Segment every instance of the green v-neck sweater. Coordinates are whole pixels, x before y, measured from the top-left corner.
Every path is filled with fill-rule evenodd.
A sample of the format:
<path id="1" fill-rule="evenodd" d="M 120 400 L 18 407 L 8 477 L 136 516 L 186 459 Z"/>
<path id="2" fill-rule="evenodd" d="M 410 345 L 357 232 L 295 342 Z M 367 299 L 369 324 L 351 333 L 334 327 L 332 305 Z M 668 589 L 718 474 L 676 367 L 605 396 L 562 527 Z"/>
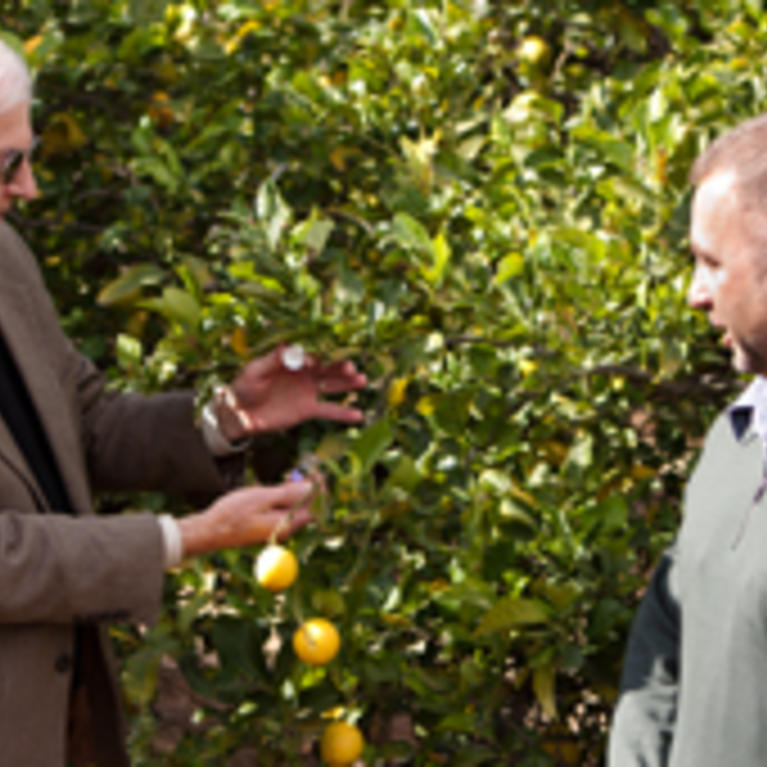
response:
<path id="1" fill-rule="evenodd" d="M 674 546 L 662 557 L 640 606 L 629 637 L 619 699 L 610 735 L 608 764 L 612 767 L 764 767 L 767 763 L 767 495 L 764 491 L 764 452 L 761 439 L 746 421 L 739 430 L 737 419 L 723 413 L 712 427 L 686 492 L 684 519 Z"/>

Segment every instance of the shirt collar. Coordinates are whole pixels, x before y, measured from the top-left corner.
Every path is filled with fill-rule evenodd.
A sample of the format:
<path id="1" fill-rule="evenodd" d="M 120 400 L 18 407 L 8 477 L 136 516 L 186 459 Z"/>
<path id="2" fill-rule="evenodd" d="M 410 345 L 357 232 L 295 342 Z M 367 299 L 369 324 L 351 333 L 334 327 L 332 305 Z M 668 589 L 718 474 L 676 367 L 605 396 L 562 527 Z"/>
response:
<path id="1" fill-rule="evenodd" d="M 751 425 L 759 435 L 763 443 L 767 445 L 767 378 L 758 375 L 727 410 L 731 425 L 737 439 L 741 439 Z"/>

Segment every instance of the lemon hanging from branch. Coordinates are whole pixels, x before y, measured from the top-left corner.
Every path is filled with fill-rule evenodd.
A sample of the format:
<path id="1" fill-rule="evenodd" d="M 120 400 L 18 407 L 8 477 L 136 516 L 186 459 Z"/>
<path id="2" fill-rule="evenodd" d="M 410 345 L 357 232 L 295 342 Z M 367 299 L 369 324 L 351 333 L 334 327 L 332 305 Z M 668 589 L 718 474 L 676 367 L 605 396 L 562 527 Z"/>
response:
<path id="1" fill-rule="evenodd" d="M 295 581 L 298 574 L 298 562 L 292 551 L 279 544 L 272 544 L 265 547 L 257 557 L 254 567 L 254 571 L 256 579 L 260 585 L 274 592 L 286 589 Z"/>
<path id="2" fill-rule="evenodd" d="M 293 647 L 296 654 L 301 660 L 311 665 L 323 665 L 331 661 L 337 653 L 340 647 L 340 636 L 334 624 L 323 618 L 318 617 L 307 620 L 298 627 L 293 636 Z"/>
<path id="3" fill-rule="evenodd" d="M 345 767 L 355 761 L 361 754 L 364 746 L 364 739 L 361 732 L 355 725 L 342 721 L 336 721 L 327 726 L 322 735 L 320 746 L 322 759 L 331 767 Z"/>

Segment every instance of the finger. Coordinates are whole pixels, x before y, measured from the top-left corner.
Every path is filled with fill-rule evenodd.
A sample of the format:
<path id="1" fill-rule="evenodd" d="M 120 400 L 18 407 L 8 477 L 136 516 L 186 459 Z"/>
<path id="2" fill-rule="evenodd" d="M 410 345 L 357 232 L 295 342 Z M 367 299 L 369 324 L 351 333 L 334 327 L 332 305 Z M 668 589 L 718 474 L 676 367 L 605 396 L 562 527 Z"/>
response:
<path id="1" fill-rule="evenodd" d="M 321 377 L 317 384 L 319 391 L 325 394 L 332 394 L 341 393 L 366 387 L 367 381 L 367 377 L 362 374 L 355 374 L 353 377 L 336 375 Z"/>
<path id="2" fill-rule="evenodd" d="M 296 507 L 308 503 L 315 489 L 315 485 L 310 481 L 306 479 L 302 479 L 298 481 L 290 481 L 268 487 L 261 488 L 267 493 L 267 507 L 271 509 L 286 508 Z"/>
<path id="3" fill-rule="evenodd" d="M 354 363 L 350 360 L 339 360 L 321 366 L 319 373 L 323 376 L 343 376 L 352 378 L 361 375 Z"/>
<path id="4" fill-rule="evenodd" d="M 336 403 L 321 400 L 316 403 L 313 417 L 315 418 L 352 424 L 362 422 L 364 415 L 361 410 Z"/>

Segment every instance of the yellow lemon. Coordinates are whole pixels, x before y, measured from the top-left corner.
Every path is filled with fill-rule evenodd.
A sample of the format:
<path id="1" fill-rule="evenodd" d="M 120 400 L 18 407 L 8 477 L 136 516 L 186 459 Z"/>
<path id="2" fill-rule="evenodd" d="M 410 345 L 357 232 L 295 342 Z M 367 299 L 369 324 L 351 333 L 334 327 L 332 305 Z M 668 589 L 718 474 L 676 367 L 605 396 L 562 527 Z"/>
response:
<path id="1" fill-rule="evenodd" d="M 410 380 L 409 377 L 400 377 L 392 380 L 388 388 L 387 397 L 388 403 L 391 408 L 396 408 L 405 400 L 407 388 Z"/>
<path id="2" fill-rule="evenodd" d="M 523 377 L 527 377 L 533 374 L 538 368 L 538 364 L 536 361 L 528 359 L 520 359 L 517 363 L 517 367 Z"/>
<path id="3" fill-rule="evenodd" d="M 336 721 L 327 726 L 323 733 L 320 746 L 322 759 L 331 767 L 344 767 L 355 761 L 360 755 L 364 746 L 364 739 L 359 729 L 355 726 L 343 721 Z"/>
<path id="4" fill-rule="evenodd" d="M 259 584 L 272 591 L 280 591 L 290 586 L 296 579 L 298 572 L 298 562 L 292 551 L 278 544 L 273 544 L 265 547 L 258 556 L 254 568 L 255 576 Z"/>
<path id="5" fill-rule="evenodd" d="M 323 618 L 313 618 L 304 622 L 295 632 L 293 636 L 293 647 L 296 654 L 301 660 L 312 665 L 324 665 L 334 658 L 340 648 L 340 636 L 334 625 L 329 621 Z"/>
<path id="6" fill-rule="evenodd" d="M 524 38 L 517 50 L 517 54 L 520 60 L 532 66 L 538 67 L 547 64 L 551 54 L 551 50 L 547 42 L 542 38 L 536 35 L 531 35 Z"/>

